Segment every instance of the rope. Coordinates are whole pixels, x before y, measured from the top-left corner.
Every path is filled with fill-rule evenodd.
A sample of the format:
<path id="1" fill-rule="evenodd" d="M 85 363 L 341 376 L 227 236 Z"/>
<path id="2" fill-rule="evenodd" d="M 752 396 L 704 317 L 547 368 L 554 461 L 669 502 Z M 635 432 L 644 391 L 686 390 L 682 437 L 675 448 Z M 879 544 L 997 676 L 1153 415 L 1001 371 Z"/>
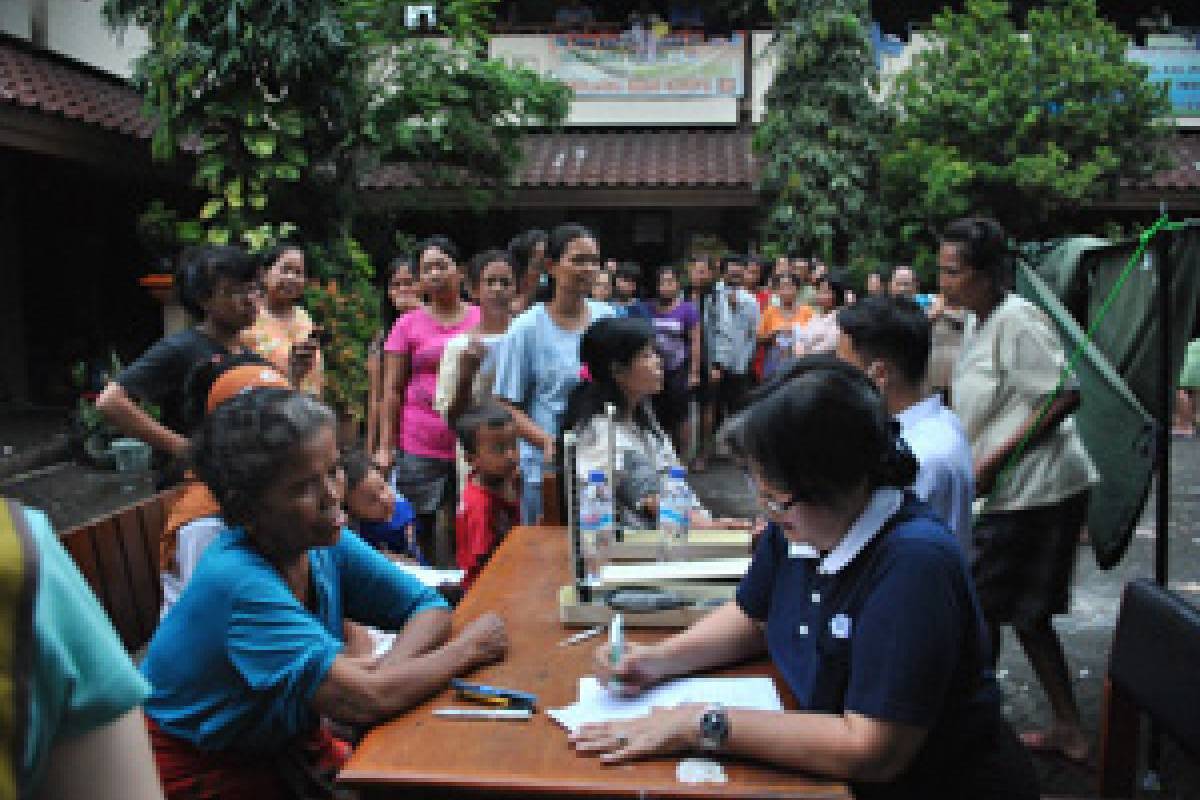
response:
<path id="1" fill-rule="evenodd" d="M 1039 428 L 1054 403 L 1061 394 L 1067 381 L 1074 372 L 1075 367 L 1106 316 L 1113 302 L 1144 255 L 1153 238 L 1162 231 L 1179 231 L 1187 227 L 1187 223 L 1170 221 L 1165 213 L 1149 228 L 1139 235 L 1139 243 L 1085 333 L 1084 339 L 1077 345 L 1060 374 L 1056 387 L 1045 399 L 1032 426 L 1030 426 L 998 475 L 992 490 L 986 499 L 981 513 L 986 511 L 991 504 L 993 498 L 1022 456 L 1034 434 Z"/>

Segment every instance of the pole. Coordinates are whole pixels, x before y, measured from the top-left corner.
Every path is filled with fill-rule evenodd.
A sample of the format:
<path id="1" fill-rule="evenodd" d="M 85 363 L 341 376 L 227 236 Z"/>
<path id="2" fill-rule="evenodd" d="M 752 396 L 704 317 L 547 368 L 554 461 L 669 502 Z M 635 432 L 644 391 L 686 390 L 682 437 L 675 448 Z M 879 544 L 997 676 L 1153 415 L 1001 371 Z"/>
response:
<path id="1" fill-rule="evenodd" d="M 1170 260 L 1170 230 L 1159 231 L 1154 253 L 1158 264 L 1158 295 L 1160 340 L 1159 344 L 1160 422 L 1158 433 L 1157 494 L 1155 552 L 1155 579 L 1157 584 L 1165 587 L 1168 579 L 1169 554 L 1170 468 L 1171 424 L 1173 408 L 1175 376 L 1171 374 L 1172 312 L 1171 291 L 1173 280 L 1173 269 Z M 1160 215 L 1166 214 L 1166 202 L 1160 204 Z"/>

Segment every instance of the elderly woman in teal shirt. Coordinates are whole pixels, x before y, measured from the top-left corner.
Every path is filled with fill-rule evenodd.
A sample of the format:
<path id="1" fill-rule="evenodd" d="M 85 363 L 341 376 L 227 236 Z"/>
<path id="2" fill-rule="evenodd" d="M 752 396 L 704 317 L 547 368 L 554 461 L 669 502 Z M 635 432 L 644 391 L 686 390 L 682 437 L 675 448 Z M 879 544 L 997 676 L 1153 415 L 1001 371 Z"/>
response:
<path id="1" fill-rule="evenodd" d="M 255 389 L 226 402 L 204 422 L 193 444 L 193 468 L 214 492 L 229 526 L 206 551 L 187 589 L 163 621 L 150 644 L 141 670 L 154 688 L 145 705 L 156 759 L 167 797 L 273 798 L 285 796 L 284 779 L 299 779 L 320 790 L 346 750 L 324 730 L 321 717 L 363 726 L 399 713 L 445 685 L 450 678 L 503 656 L 508 644 L 502 621 L 493 614 L 477 619 L 451 640 L 449 610 L 439 596 L 396 568 L 348 529 L 341 505 L 344 482 L 338 460 L 332 412 L 311 397 L 288 389 Z M 369 650 L 357 653 L 343 640 L 344 618 L 399 632 L 392 649 L 377 661 Z"/>

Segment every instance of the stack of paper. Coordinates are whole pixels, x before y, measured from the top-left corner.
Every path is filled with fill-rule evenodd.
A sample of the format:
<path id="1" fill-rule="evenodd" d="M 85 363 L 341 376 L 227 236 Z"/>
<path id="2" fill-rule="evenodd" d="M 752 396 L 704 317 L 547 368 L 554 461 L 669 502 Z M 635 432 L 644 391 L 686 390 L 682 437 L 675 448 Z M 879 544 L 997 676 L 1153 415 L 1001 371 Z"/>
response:
<path id="1" fill-rule="evenodd" d="M 466 572 L 460 569 L 439 569 L 398 562 L 393 562 L 397 568 L 415 577 L 425 586 L 435 588 L 442 586 L 456 586 L 461 584 Z"/>
<path id="2" fill-rule="evenodd" d="M 651 688 L 636 697 L 627 698 L 614 695 L 593 676 L 580 677 L 578 701 L 564 708 L 549 710 L 547 714 L 573 734 L 580 726 L 588 723 L 627 719 L 646 715 L 655 707 L 672 707 L 689 703 L 713 704 L 718 703 L 728 707 L 778 711 L 783 710 L 782 702 L 772 679 L 768 677 L 724 678 L 684 678 Z"/>

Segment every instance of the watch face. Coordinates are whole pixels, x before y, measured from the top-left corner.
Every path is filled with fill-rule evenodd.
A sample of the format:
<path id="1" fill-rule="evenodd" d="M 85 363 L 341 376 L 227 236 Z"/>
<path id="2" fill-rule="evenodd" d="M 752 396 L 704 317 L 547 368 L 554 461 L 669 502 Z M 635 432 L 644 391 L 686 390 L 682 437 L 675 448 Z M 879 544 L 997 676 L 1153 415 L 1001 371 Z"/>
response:
<path id="1" fill-rule="evenodd" d="M 729 735 L 729 724 L 727 715 L 724 709 L 717 708 L 705 711 L 700 720 L 701 734 L 701 744 L 705 749 L 714 750 L 723 746 Z"/>

